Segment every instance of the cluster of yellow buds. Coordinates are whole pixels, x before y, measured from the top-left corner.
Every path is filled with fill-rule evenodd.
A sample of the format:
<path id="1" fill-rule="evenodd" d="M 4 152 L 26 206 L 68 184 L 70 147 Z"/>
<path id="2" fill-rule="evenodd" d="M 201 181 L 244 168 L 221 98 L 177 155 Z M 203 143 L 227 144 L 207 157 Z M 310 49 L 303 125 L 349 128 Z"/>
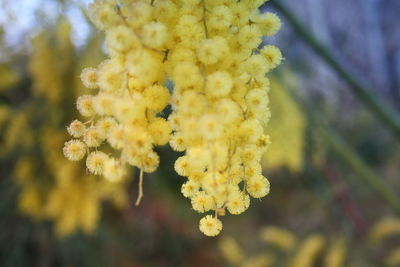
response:
<path id="1" fill-rule="evenodd" d="M 107 49 L 111 57 L 96 68 L 85 69 L 82 73 L 82 81 L 88 88 L 99 89 L 95 95 L 84 95 L 77 100 L 77 107 L 82 116 L 89 117 L 87 122 L 73 121 L 67 130 L 75 138 L 64 145 L 64 154 L 71 160 L 79 160 L 87 156 L 86 163 L 89 171 L 113 181 L 121 180 L 126 172 L 125 167 L 128 163 L 141 169 L 138 204 L 142 195 L 141 188 L 143 172 L 153 172 L 159 164 L 159 156 L 153 151 L 154 146 L 169 143 L 174 150 L 186 153 L 175 162 L 175 169 L 179 175 L 187 177 L 188 181 L 182 187 L 183 195 L 191 199 L 193 209 L 201 213 L 215 211 L 214 215 L 207 215 L 200 220 L 200 231 L 209 236 L 218 235 L 223 226 L 218 216 L 225 214 L 226 209 L 232 214 L 240 214 L 249 207 L 250 197 L 261 198 L 269 193 L 269 182 L 261 173 L 260 160 L 270 141 L 264 130 L 270 116 L 268 105 L 269 81 L 265 74 L 281 63 L 282 56 L 278 48 L 268 45 L 260 48 L 263 35 L 272 36 L 280 29 L 280 19 L 274 13 L 260 13 L 258 9 L 265 1 L 261 0 L 129 0 L 123 1 L 97 0 L 89 8 L 90 16 L 97 27 L 105 31 Z M 158 115 L 170 103 L 173 110 L 167 121 Z M 105 142 L 115 151 L 107 154 L 98 150 Z M 174 87 L 171 99 L 165 84 L 169 79 Z"/>
<path id="2" fill-rule="evenodd" d="M 64 153 L 69 160 L 80 160 L 87 155 L 86 164 L 89 171 L 96 175 L 102 175 L 108 180 L 117 182 L 122 180 L 126 174 L 126 164 L 140 168 L 140 191 L 137 201 L 138 205 L 142 195 L 143 172 L 152 172 L 156 170 L 159 164 L 159 156 L 153 149 L 155 145 L 163 145 L 168 143 L 171 130 L 168 122 L 163 118 L 157 116 L 169 103 L 170 95 L 168 89 L 163 84 L 165 79 L 163 63 L 165 54 L 162 50 L 166 40 L 158 40 L 158 48 L 146 40 L 146 35 L 153 26 L 157 37 L 160 25 L 151 21 L 151 6 L 145 2 L 134 2 L 121 6 L 112 1 L 97 1 L 91 5 L 90 10 L 91 18 L 97 27 L 105 31 L 106 37 L 106 45 L 110 58 L 104 61 L 96 68 L 87 68 L 82 71 L 81 78 L 85 86 L 96 90 L 96 95 L 85 95 L 78 97 L 77 108 L 82 116 L 87 117 L 89 121 L 83 122 L 77 120 L 73 121 L 68 128 L 68 132 L 76 139 L 67 142 L 64 147 Z M 114 150 L 114 155 L 98 150 L 105 142 Z M 141 19 L 137 16 L 146 16 Z"/>
<path id="3" fill-rule="evenodd" d="M 269 193 L 269 182 L 261 173 L 260 159 L 269 144 L 269 137 L 264 134 L 263 127 L 268 121 L 270 115 L 268 104 L 269 81 L 265 75 L 272 67 L 267 56 L 271 47 L 258 48 L 262 42 L 263 34 L 274 34 L 279 27 L 279 19 L 271 13 L 261 14 L 255 9 L 264 1 L 191 1 L 196 3 L 189 5 L 191 11 L 182 10 L 173 33 L 174 38 L 182 40 L 171 51 L 169 74 L 175 85 L 172 101 L 173 112 L 169 118 L 174 132 L 170 142 L 174 150 L 187 152 L 175 162 L 175 169 L 179 175 L 188 177 L 188 181 L 182 186 L 182 193 L 191 200 L 193 209 L 201 213 L 215 210 L 215 216 L 207 215 L 200 222 L 200 230 L 207 235 L 214 236 L 221 231 L 222 225 L 217 216 L 224 214 L 226 209 L 232 214 L 241 214 L 249 207 L 250 197 L 261 198 Z M 279 51 L 278 60 L 282 59 Z M 277 59 L 274 54 L 274 64 Z"/>

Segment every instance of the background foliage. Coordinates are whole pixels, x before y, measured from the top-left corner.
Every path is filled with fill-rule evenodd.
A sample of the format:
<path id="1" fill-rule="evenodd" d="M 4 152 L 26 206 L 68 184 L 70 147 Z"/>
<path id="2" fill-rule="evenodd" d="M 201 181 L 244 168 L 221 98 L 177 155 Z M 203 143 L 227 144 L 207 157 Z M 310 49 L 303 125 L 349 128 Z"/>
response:
<path id="1" fill-rule="evenodd" d="M 179 192 L 183 179 L 175 174 L 172 163 L 179 156 L 166 146 L 160 149 L 161 168 L 146 179 L 145 188 L 146 196 L 140 207 L 133 207 L 137 189 L 131 184 L 114 188 L 87 174 L 84 166 L 68 163 L 61 154 L 61 147 L 66 138 L 65 127 L 75 116 L 74 99 L 85 91 L 79 80 L 79 73 L 85 67 L 95 65 L 103 59 L 102 38 L 91 26 L 84 14 L 85 1 L 24 0 L 24 4 L 3 0 L 1 4 L 0 73 L 0 223 L 0 266 L 297 266 L 400 266 L 400 222 L 397 218 L 400 211 L 399 189 L 400 133 L 399 129 L 400 89 L 400 37 L 397 17 L 400 7 L 397 1 L 359 0 L 321 1 L 317 0 L 283 1 L 271 0 L 271 5 L 284 21 L 283 30 L 273 41 L 283 52 L 286 59 L 282 67 L 273 73 L 271 99 L 272 119 L 267 129 L 273 142 L 265 158 L 264 174 L 270 178 L 272 187 L 270 195 L 261 202 L 254 203 L 245 215 L 226 218 L 223 234 L 217 238 L 206 238 L 197 231 L 197 215 L 190 211 L 190 205 Z"/>

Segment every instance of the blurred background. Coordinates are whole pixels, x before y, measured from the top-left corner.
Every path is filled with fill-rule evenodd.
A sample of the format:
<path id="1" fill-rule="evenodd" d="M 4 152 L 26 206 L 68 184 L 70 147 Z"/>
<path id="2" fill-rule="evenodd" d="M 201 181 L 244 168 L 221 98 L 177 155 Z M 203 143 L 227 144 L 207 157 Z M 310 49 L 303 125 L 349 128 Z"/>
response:
<path id="1" fill-rule="evenodd" d="M 222 234 L 216 238 L 207 238 L 198 231 L 199 214 L 191 210 L 189 201 L 180 194 L 180 187 L 185 180 L 174 172 L 173 162 L 179 156 L 167 146 L 158 149 L 162 159 L 159 171 L 145 178 L 145 197 L 139 208 L 133 205 L 138 191 L 134 183 L 112 186 L 87 173 L 83 165 L 69 162 L 62 156 L 62 145 L 67 140 L 66 127 L 77 115 L 74 100 L 86 90 L 78 79 L 82 68 L 95 66 L 104 59 L 103 37 L 91 24 L 84 13 L 89 0 L 0 0 L 0 266 L 256 266 L 329 267 L 400 266 L 400 95 L 400 2 L 395 0 L 270 0 L 261 10 L 276 12 L 282 18 L 283 28 L 275 38 L 265 38 L 265 44 L 274 44 L 282 50 L 286 61 L 271 74 L 270 103 L 273 116 L 266 131 L 271 135 L 272 143 L 263 163 L 264 173 L 271 181 L 271 193 L 261 201 L 253 201 L 248 211 L 238 216 L 226 215 Z M 139 174 L 132 170 L 135 179 Z"/>

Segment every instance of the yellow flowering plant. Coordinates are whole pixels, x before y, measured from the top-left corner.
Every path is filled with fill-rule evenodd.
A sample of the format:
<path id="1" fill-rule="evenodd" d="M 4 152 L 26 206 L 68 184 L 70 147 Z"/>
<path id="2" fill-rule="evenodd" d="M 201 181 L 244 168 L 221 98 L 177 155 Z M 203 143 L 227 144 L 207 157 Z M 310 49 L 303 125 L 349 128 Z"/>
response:
<path id="1" fill-rule="evenodd" d="M 250 206 L 250 197 L 261 198 L 269 193 L 270 185 L 268 179 L 262 175 L 260 161 L 270 142 L 269 136 L 264 133 L 264 126 L 268 123 L 270 116 L 268 95 L 270 84 L 265 74 L 280 64 L 282 56 L 278 48 L 271 45 L 262 46 L 262 36 L 274 36 L 281 26 L 279 18 L 273 13 L 260 13 L 258 9 L 265 1 L 259 0 L 229 1 L 225 0 L 131 0 L 121 1 L 107 0 L 97 0 L 88 7 L 89 15 L 96 27 L 105 32 L 106 46 L 109 57 L 97 66 L 85 69 L 80 76 L 84 85 L 94 93 L 80 96 L 77 100 L 77 109 L 86 121 L 73 120 L 67 129 L 73 139 L 65 143 L 63 150 L 66 157 L 74 161 L 86 158 L 87 169 L 93 174 L 103 176 L 107 181 L 118 182 L 126 176 L 128 164 L 140 169 L 138 204 L 143 196 L 143 174 L 154 172 L 161 161 L 153 148 L 168 143 L 176 151 L 185 153 L 175 161 L 175 171 L 188 179 L 182 186 L 182 194 L 191 200 L 192 208 L 199 213 L 214 211 L 214 215 L 207 215 L 200 220 L 200 230 L 207 236 L 217 236 L 222 229 L 222 224 L 218 217 L 228 212 L 235 215 L 243 212 Z M 169 103 L 173 109 L 167 121 L 160 114 Z M 165 85 L 168 80 L 174 85 L 171 92 Z"/>
<path id="2" fill-rule="evenodd" d="M 269 225 L 261 228 L 259 232 L 258 236 L 263 245 L 258 244 L 258 247 L 267 247 L 255 254 L 246 256 L 246 252 L 238 242 L 230 236 L 226 236 L 219 241 L 218 246 L 223 257 L 233 266 L 245 266 L 260 267 L 271 266 L 303 267 L 314 266 L 319 263 L 327 267 L 337 267 L 346 266 L 348 250 L 348 241 L 343 236 L 339 236 L 328 238 L 321 234 L 310 234 L 303 239 L 296 236 L 294 232 L 277 226 Z"/>
<path id="3" fill-rule="evenodd" d="M 60 149 L 67 138 L 65 127 L 66 121 L 71 119 L 73 112 L 69 112 L 64 108 L 71 105 L 76 95 L 81 94 L 85 90 L 72 79 L 83 66 L 97 62 L 101 55 L 96 35 L 91 39 L 87 47 L 78 52 L 72 44 L 71 39 L 71 25 L 64 19 L 60 18 L 53 30 L 46 29 L 37 34 L 32 41 L 31 53 L 27 63 L 28 68 L 27 79 L 32 83 L 26 83 L 21 79 L 16 90 L 25 90 L 28 97 L 22 101 L 18 107 L 8 103 L 0 106 L 0 157 L 3 162 L 11 162 L 3 175 L 12 177 L 18 186 L 17 204 L 19 211 L 35 220 L 49 220 L 53 222 L 54 230 L 58 237 L 64 237 L 80 230 L 88 234 L 92 233 L 96 228 L 101 214 L 103 200 L 109 200 L 115 206 L 121 208 L 127 204 L 126 181 L 112 182 L 88 174 L 83 164 L 75 164 L 67 160 Z M 79 134 L 80 125 L 75 123 L 67 129 L 69 133 Z M 72 149 L 79 150 L 79 142 L 71 142 Z M 8 84 L 8 92 L 14 90 Z M 75 55 L 79 53 L 79 60 Z M 96 55 L 90 55 L 95 51 Z"/>
<path id="4" fill-rule="evenodd" d="M 397 242 L 393 242 L 400 239 L 400 220 L 396 217 L 383 217 L 370 226 L 366 233 L 361 236 L 361 244 L 354 246 L 353 241 L 354 237 L 340 233 L 313 233 L 303 236 L 288 229 L 283 228 L 279 226 L 267 225 L 262 227 L 254 234 L 259 240 L 252 238 L 248 240 L 251 244 L 247 243 L 245 247 L 242 240 L 237 240 L 231 236 L 227 235 L 218 240 L 218 248 L 225 261 L 232 266 L 250 266 L 254 267 L 277 266 L 297 267 L 316 266 L 320 265 L 327 267 L 360 266 L 399 266 L 400 262 L 400 249 Z M 251 250 L 247 249 L 249 247 L 263 248 L 255 253 Z M 374 259 L 364 254 L 367 251 L 377 259 Z M 362 252 L 364 256 L 360 257 L 359 252 Z"/>
<path id="5" fill-rule="evenodd" d="M 271 79 L 271 88 L 270 96 L 271 102 L 270 107 L 272 116 L 270 121 L 267 126 L 266 129 L 273 141 L 263 157 L 262 164 L 264 169 L 275 169 L 285 167 L 294 172 L 300 172 L 303 168 L 305 141 L 305 135 L 307 123 L 306 116 L 303 110 L 289 94 L 283 84 L 277 79 Z M 286 81 L 294 80 L 292 72 L 285 71 L 283 76 Z"/>

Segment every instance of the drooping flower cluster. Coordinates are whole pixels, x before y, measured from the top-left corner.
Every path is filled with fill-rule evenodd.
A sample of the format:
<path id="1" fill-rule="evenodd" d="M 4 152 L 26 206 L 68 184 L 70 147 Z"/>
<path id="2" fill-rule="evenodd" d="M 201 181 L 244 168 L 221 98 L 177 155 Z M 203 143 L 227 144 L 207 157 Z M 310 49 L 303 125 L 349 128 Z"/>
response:
<path id="1" fill-rule="evenodd" d="M 168 68 L 169 74 L 175 85 L 172 102 L 173 112 L 169 118 L 174 132 L 170 142 L 174 150 L 187 152 L 175 162 L 175 169 L 181 176 L 185 176 L 189 179 L 182 187 L 182 193 L 191 200 L 193 209 L 200 213 L 215 211 L 214 218 L 209 215 L 200 220 L 200 230 L 207 235 L 214 236 L 221 232 L 222 226 L 216 216 L 224 214 L 226 210 L 235 215 L 243 212 L 250 206 L 250 197 L 261 198 L 269 193 L 269 182 L 261 173 L 260 159 L 269 144 L 269 137 L 264 134 L 263 126 L 269 121 L 268 94 L 269 82 L 265 74 L 279 63 L 281 59 L 279 50 L 270 46 L 259 49 L 264 34 L 273 35 L 279 27 L 279 19 L 271 13 L 261 14 L 256 9 L 263 1 L 191 1 L 196 3 L 186 5 L 186 9 L 180 9 L 180 15 L 173 32 L 174 39 L 182 39 L 170 52 L 171 56 L 168 60 L 168 64 L 175 67 Z"/>
<path id="2" fill-rule="evenodd" d="M 166 34 L 164 25 L 153 21 L 152 8 L 148 2 L 133 2 L 122 6 L 116 5 L 115 1 L 97 1 L 89 8 L 91 17 L 97 27 L 105 31 L 107 50 L 111 58 L 104 61 L 96 68 L 86 68 L 81 75 L 84 86 L 95 89 L 95 94 L 79 96 L 77 103 L 77 107 L 81 115 L 88 118 L 88 122 L 73 121 L 68 128 L 68 132 L 75 138 L 64 145 L 64 154 L 71 160 L 80 160 L 87 155 L 86 164 L 89 171 L 96 175 L 102 175 L 110 181 L 119 181 L 125 176 L 127 164 L 141 168 L 140 185 L 143 178 L 143 172 L 153 172 L 159 165 L 159 156 L 153 149 L 155 145 L 165 145 L 169 140 L 171 129 L 167 121 L 157 115 L 168 105 L 170 96 L 168 89 L 163 85 L 165 79 L 163 62 L 165 56 Z M 115 150 L 114 156 L 99 149 L 106 143 Z M 142 195 L 141 186 L 137 204 L 139 204 Z M 157 38 L 157 44 L 148 40 Z"/>
<path id="3" fill-rule="evenodd" d="M 272 13 L 260 13 L 257 8 L 265 1 L 259 0 L 229 1 L 225 0 L 134 0 L 125 1 L 99 0 L 90 5 L 89 12 L 94 24 L 106 33 L 106 45 L 110 58 L 95 68 L 84 69 L 82 79 L 86 87 L 95 89 L 95 94 L 81 96 L 76 103 L 81 115 L 88 118 L 87 122 L 73 121 L 67 130 L 75 138 L 64 145 L 64 154 L 71 160 L 80 160 L 87 155 L 86 164 L 89 171 L 110 180 L 120 180 L 124 176 L 126 164 L 138 167 L 145 172 L 153 172 L 159 164 L 159 156 L 153 151 L 154 146 L 169 143 L 175 151 L 185 151 L 185 155 L 176 160 L 175 169 L 179 175 L 187 177 L 188 181 L 182 187 L 183 195 L 191 199 L 193 209 L 201 213 L 215 210 L 215 215 L 208 215 L 200 220 L 200 231 L 209 236 L 218 235 L 222 228 L 222 223 L 216 216 L 225 214 L 226 209 L 232 214 L 240 214 L 249 207 L 250 197 L 261 198 L 269 193 L 269 182 L 261 173 L 260 160 L 269 143 L 269 138 L 263 130 L 270 117 L 268 102 L 269 81 L 265 74 L 277 66 L 283 58 L 279 49 L 273 46 L 260 47 L 263 35 L 272 36 L 280 29 L 280 19 Z M 167 121 L 157 115 L 171 102 L 173 111 Z M 113 156 L 99 150 L 106 143 L 113 149 Z M 171 101 L 169 91 L 164 85 L 169 79 L 174 86 Z M 143 195 L 140 190 L 137 204 Z"/>

